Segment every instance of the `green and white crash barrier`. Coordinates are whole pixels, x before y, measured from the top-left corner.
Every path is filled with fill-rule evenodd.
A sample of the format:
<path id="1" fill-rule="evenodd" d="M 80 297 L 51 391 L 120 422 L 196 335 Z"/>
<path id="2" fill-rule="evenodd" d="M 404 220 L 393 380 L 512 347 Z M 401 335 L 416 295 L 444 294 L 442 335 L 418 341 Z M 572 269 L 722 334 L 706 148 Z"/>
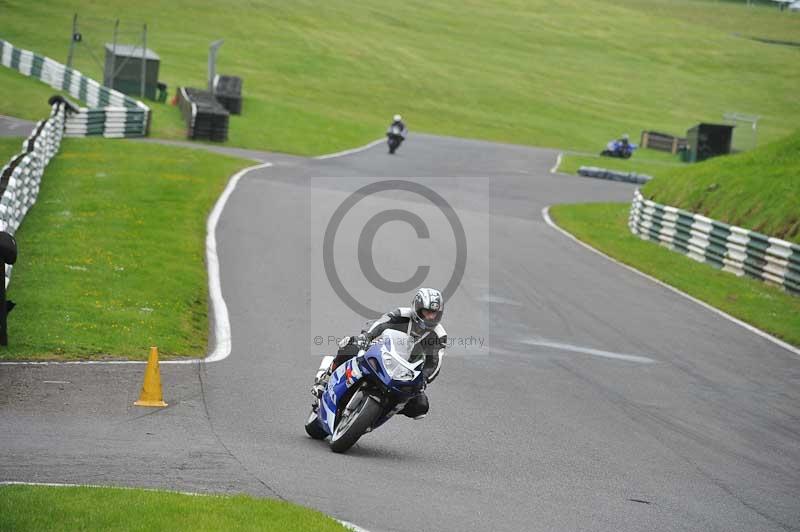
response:
<path id="1" fill-rule="evenodd" d="M 49 58 L 16 47 L 0 38 L 0 61 L 5 66 L 18 71 L 24 75 L 35 78 L 58 90 L 63 90 L 73 97 L 86 103 L 88 107 L 82 107 L 75 113 L 71 113 L 66 119 L 66 135 L 72 136 L 100 135 L 111 138 L 145 136 L 149 128 L 150 110 L 148 106 L 113 89 L 104 86 L 79 72 Z"/>
<path id="2" fill-rule="evenodd" d="M 630 231 L 643 239 L 655 241 L 675 251 L 679 251 L 700 262 L 706 263 L 739 276 L 744 275 L 782 286 L 790 292 L 800 296 L 800 246 L 777 238 L 769 237 L 757 232 L 730 225 L 693 213 L 647 200 L 637 190 L 634 195 L 629 218 Z"/>
<path id="3" fill-rule="evenodd" d="M 44 169 L 59 149 L 64 134 L 68 103 L 59 96 L 51 99 L 51 113 L 49 119 L 38 122 L 32 133 L 22 144 L 22 151 L 11 158 L 7 164 L 0 169 L 0 230 L 14 235 L 24 217 L 37 198 Z M 5 286 L 9 283 L 12 268 L 10 264 L 5 265 Z"/>

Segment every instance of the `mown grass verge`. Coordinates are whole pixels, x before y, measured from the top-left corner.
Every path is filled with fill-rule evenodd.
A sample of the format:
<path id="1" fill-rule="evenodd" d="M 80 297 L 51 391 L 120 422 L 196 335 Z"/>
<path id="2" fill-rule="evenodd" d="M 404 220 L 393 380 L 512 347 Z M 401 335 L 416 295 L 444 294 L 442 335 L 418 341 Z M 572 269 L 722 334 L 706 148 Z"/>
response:
<path id="1" fill-rule="evenodd" d="M 746 277 L 740 278 L 707 265 L 696 262 L 682 254 L 667 249 L 652 242 L 642 240 L 630 233 L 627 223 L 630 204 L 606 204 L 558 205 L 551 207 L 550 212 L 553 219 L 558 225 L 586 243 L 624 263 L 663 281 L 701 300 L 796 346 L 800 346 L 800 297 L 789 295 L 780 289 Z"/>
<path id="2" fill-rule="evenodd" d="M 24 139 L 23 137 L 0 137 L 0 168 L 6 165 L 14 155 L 22 152 L 22 143 Z"/>
<path id="3" fill-rule="evenodd" d="M 102 81 L 103 44 L 111 40 L 115 18 L 121 19 L 124 43 L 132 44 L 142 23 L 148 23 L 147 43 L 162 59 L 159 77 L 173 90 L 178 85 L 204 87 L 208 46 L 216 37 L 226 39 L 218 57 L 218 72 L 244 78 L 243 115 L 230 117 L 230 145 L 305 154 L 327 153 L 359 145 L 382 135 L 392 113 L 406 114 L 411 130 L 523 144 L 598 151 L 610 136 L 650 129 L 680 134 L 700 121 L 719 121 L 725 112 L 735 111 L 761 115 L 760 138 L 777 139 L 793 130 L 800 119 L 796 98 L 800 77 L 797 47 L 768 45 L 735 34 L 797 41 L 800 16 L 764 7 L 695 0 L 508 0 L 492 2 L 414 1 L 387 3 L 379 0 L 311 2 L 231 0 L 223 5 L 209 0 L 154 0 L 93 2 L 90 7 L 65 0 L 4 0 L 1 38 L 64 62 L 67 57 L 69 28 L 76 10 L 83 39 L 75 51 L 74 65 L 87 75 Z M 152 135 L 177 139 L 185 134 L 177 107 L 153 103 Z M 28 94 L 23 90 L 0 100 L 0 113 L 36 119 L 42 113 L 18 114 L 30 109 L 19 102 Z"/>
<path id="4" fill-rule="evenodd" d="M 54 531 L 99 530 L 109 531 L 160 530 L 197 532 L 236 531 L 276 531 L 285 532 L 314 530 L 323 531 L 346 531 L 345 527 L 321 513 L 286 502 L 242 496 L 195 496 L 171 492 L 134 489 L 90 487 L 61 487 L 18 485 L 0 486 L 0 530 L 29 531 Z"/>
<path id="5" fill-rule="evenodd" d="M 51 162 L 43 179 L 37 203 L 30 210 L 17 233 L 19 255 L 7 296 L 18 304 L 8 318 L 9 347 L 0 351 L 0 359 L 147 358 L 149 345 L 157 345 L 164 356 L 198 356 L 206 353 L 208 332 L 207 277 L 204 256 L 205 224 L 207 215 L 231 175 L 251 162 L 194 150 L 117 140 L 93 139 L 64 139 L 60 152 Z"/>
<path id="6" fill-rule="evenodd" d="M 654 177 L 675 169 L 684 168 L 686 164 L 679 161 L 678 157 L 669 153 L 648 149 L 641 149 L 636 151 L 630 159 L 625 159 L 586 154 L 565 153 L 558 168 L 559 172 L 568 174 L 577 175 L 580 166 L 589 166 L 621 171 L 650 175 Z"/>

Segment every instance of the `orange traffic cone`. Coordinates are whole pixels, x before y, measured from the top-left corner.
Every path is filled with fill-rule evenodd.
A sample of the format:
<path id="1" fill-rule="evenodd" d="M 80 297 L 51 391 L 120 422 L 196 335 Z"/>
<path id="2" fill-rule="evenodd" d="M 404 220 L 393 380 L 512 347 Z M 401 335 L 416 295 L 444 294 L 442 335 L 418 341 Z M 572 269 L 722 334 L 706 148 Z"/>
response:
<path id="1" fill-rule="evenodd" d="M 168 405 L 163 400 L 158 358 L 158 351 L 157 347 L 151 347 L 149 358 L 147 363 L 143 385 L 139 400 L 134 403 L 135 406 L 160 407 L 165 407 Z"/>

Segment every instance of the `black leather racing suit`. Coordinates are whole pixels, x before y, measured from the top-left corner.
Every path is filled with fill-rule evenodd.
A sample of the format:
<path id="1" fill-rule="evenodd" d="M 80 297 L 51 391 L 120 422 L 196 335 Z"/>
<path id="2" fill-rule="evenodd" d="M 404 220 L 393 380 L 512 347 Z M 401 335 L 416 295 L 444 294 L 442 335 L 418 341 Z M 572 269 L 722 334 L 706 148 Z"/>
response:
<path id="1" fill-rule="evenodd" d="M 389 133 L 394 126 L 398 126 L 399 127 L 401 132 L 400 134 L 403 139 L 407 138 L 408 131 L 405 125 L 402 121 L 393 121 L 390 125 L 387 131 Z"/>
<path id="2" fill-rule="evenodd" d="M 433 330 L 420 331 L 411 319 L 412 309 L 407 307 L 401 307 L 382 315 L 379 319 L 367 324 L 366 328 L 362 330 L 368 342 L 372 341 L 383 333 L 387 329 L 394 329 L 411 335 L 417 342 L 412 352 L 410 362 L 415 362 L 424 357 L 422 372 L 428 384 L 438 376 L 447 342 L 447 333 L 440 323 Z M 427 395 L 423 392 L 407 403 L 400 413 L 415 418 L 425 415 L 428 411 L 429 405 Z M 359 347 L 352 343 L 339 350 L 332 365 L 332 370 L 358 354 Z"/>

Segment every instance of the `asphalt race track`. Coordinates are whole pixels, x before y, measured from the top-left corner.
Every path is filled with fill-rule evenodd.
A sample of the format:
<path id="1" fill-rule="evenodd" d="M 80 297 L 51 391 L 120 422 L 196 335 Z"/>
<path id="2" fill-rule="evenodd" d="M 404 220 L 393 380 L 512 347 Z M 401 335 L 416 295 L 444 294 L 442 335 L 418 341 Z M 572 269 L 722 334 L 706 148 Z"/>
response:
<path id="1" fill-rule="evenodd" d="M 551 174 L 556 152 L 415 134 L 392 158 L 382 146 L 331 159 L 276 158 L 274 166 L 247 174 L 230 197 L 217 229 L 223 293 L 230 313 L 233 351 L 219 363 L 161 367 L 167 409 L 147 410 L 134 407 L 144 369 L 139 365 L 0 366 L 0 480 L 145 486 L 204 492 L 242 492 L 281 498 L 312 507 L 372 531 L 443 530 L 771 531 L 800 529 L 800 357 L 582 247 L 544 223 L 541 208 L 559 202 L 630 201 L 634 185 Z M 452 338 L 483 337 L 485 347 L 453 347 L 438 380 L 428 388 L 432 411 L 424 421 L 397 418 L 365 437 L 346 455 L 331 454 L 326 443 L 309 439 L 302 428 L 310 403 L 309 387 L 319 362 L 311 339 L 317 335 L 356 333 L 364 321 L 318 279 L 317 245 L 327 216 L 365 177 L 376 181 L 401 178 L 448 191 L 471 244 L 465 277 L 446 309 L 444 322 Z M 405 224 L 393 222 L 378 230 L 376 268 L 391 280 L 406 279 L 419 264 L 431 264 L 431 280 L 445 279 L 453 245 L 435 223 L 425 243 Z M 404 297 L 376 296 L 359 270 L 345 232 L 337 236 L 336 266 L 349 290 L 386 310 L 407 303 Z M 413 209 L 424 202 L 398 196 L 382 204 Z M 417 244 L 443 251 L 415 253 Z M 364 210 L 377 208 L 379 200 L 363 202 Z"/>
<path id="2" fill-rule="evenodd" d="M 0 115 L 0 137 L 4 137 L 8 136 L 15 137 L 26 137 L 30 134 L 36 123 L 16 118 Z"/>

